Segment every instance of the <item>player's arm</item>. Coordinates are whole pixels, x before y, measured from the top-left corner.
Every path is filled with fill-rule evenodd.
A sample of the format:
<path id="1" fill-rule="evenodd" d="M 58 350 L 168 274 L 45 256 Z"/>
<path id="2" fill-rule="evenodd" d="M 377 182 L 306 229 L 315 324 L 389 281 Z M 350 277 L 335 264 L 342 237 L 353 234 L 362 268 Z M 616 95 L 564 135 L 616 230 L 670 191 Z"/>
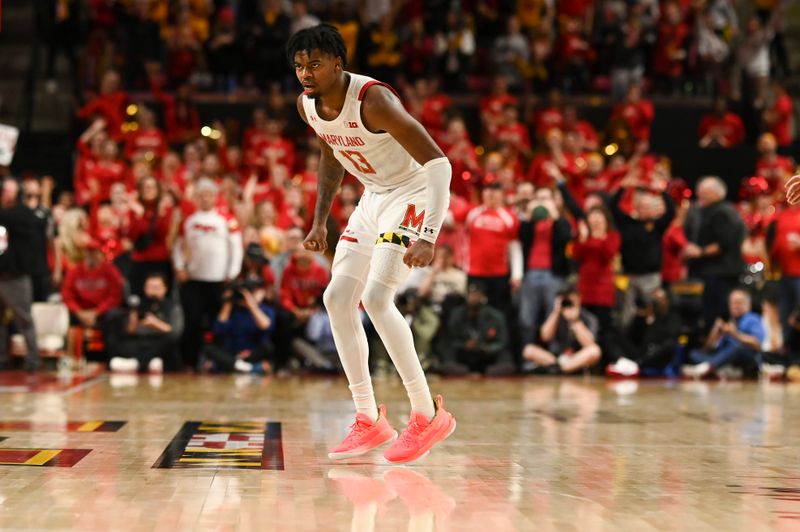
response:
<path id="1" fill-rule="evenodd" d="M 318 173 L 318 191 L 312 228 L 304 242 L 304 247 L 309 250 L 323 252 L 327 247 L 327 221 L 331 208 L 333 200 L 341 184 L 344 174 L 344 169 L 336 159 L 330 146 L 320 138 L 319 140 L 321 151 Z M 297 98 L 297 109 L 303 121 L 307 123 L 307 119 L 303 108 L 302 95 Z"/>
<path id="2" fill-rule="evenodd" d="M 366 127 L 373 132 L 386 131 L 419 163 L 427 169 L 429 180 L 427 191 L 423 229 L 419 240 L 409 251 L 404 259 L 408 266 L 427 266 L 433 258 L 433 247 L 447 212 L 449 204 L 449 192 L 452 168 L 448 159 L 420 123 L 407 112 L 397 97 L 388 89 L 379 85 L 367 89 L 362 106 L 362 119 Z"/>

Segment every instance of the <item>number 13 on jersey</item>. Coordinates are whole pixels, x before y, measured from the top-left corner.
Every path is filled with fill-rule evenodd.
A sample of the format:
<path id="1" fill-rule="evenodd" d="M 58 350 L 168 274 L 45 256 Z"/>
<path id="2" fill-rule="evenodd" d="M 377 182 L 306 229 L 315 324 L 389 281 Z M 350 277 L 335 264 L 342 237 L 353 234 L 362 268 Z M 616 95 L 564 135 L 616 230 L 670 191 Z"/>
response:
<path id="1" fill-rule="evenodd" d="M 363 174 L 375 174 L 376 170 L 374 168 L 366 159 L 361 152 L 353 150 L 340 150 L 340 153 L 346 157 L 353 165 L 357 171 Z"/>

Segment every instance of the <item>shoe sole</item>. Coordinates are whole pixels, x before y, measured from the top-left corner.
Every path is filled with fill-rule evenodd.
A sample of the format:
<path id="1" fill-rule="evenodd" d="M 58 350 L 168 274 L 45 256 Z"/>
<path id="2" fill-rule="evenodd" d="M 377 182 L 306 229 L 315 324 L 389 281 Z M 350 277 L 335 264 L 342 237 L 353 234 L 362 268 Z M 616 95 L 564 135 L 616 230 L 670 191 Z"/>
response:
<path id="1" fill-rule="evenodd" d="M 390 463 L 397 465 L 410 465 L 422 461 L 430 452 L 433 447 L 437 444 L 442 442 L 451 436 L 454 432 L 456 428 L 457 424 L 455 418 L 453 417 L 452 429 L 447 433 L 444 437 L 437 441 L 427 450 L 420 455 L 411 459 L 398 461 L 394 461 L 387 459 L 386 460 Z"/>
<path id="2" fill-rule="evenodd" d="M 361 456 L 371 451 L 388 443 L 393 443 L 398 437 L 397 431 L 393 431 L 393 435 L 381 442 L 367 447 L 362 446 L 355 450 L 344 453 L 328 453 L 328 459 L 338 461 L 345 460 Z"/>

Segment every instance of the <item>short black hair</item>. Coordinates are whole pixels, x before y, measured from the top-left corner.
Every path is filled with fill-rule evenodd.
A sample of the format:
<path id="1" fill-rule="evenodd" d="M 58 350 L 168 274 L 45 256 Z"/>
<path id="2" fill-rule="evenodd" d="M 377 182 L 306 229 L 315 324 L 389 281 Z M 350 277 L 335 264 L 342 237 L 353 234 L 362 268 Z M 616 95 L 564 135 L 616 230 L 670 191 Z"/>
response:
<path id="1" fill-rule="evenodd" d="M 295 54 L 305 51 L 310 54 L 312 50 L 317 50 L 330 55 L 341 58 L 343 67 L 347 67 L 347 51 L 344 41 L 339 32 L 335 27 L 329 24 L 323 23 L 310 28 L 300 30 L 291 36 L 286 46 L 287 59 L 289 63 L 290 67 L 294 67 Z"/>

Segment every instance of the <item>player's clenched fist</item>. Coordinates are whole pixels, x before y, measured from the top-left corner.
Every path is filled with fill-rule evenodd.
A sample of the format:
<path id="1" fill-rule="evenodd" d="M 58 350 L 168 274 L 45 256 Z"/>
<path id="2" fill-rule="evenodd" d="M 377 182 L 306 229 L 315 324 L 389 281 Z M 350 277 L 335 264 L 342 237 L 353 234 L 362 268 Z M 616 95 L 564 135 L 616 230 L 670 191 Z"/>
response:
<path id="1" fill-rule="evenodd" d="M 324 227 L 313 227 L 303 242 L 303 247 L 307 250 L 317 252 L 324 252 L 327 248 L 327 229 Z"/>
<path id="2" fill-rule="evenodd" d="M 800 175 L 795 175 L 789 179 L 786 183 L 786 194 L 787 200 L 789 204 L 793 205 L 800 202 Z"/>
<path id="3" fill-rule="evenodd" d="M 430 264 L 434 256 L 434 245 L 428 241 L 422 240 L 417 240 L 405 253 L 403 260 L 406 265 L 410 267 L 424 267 Z"/>

